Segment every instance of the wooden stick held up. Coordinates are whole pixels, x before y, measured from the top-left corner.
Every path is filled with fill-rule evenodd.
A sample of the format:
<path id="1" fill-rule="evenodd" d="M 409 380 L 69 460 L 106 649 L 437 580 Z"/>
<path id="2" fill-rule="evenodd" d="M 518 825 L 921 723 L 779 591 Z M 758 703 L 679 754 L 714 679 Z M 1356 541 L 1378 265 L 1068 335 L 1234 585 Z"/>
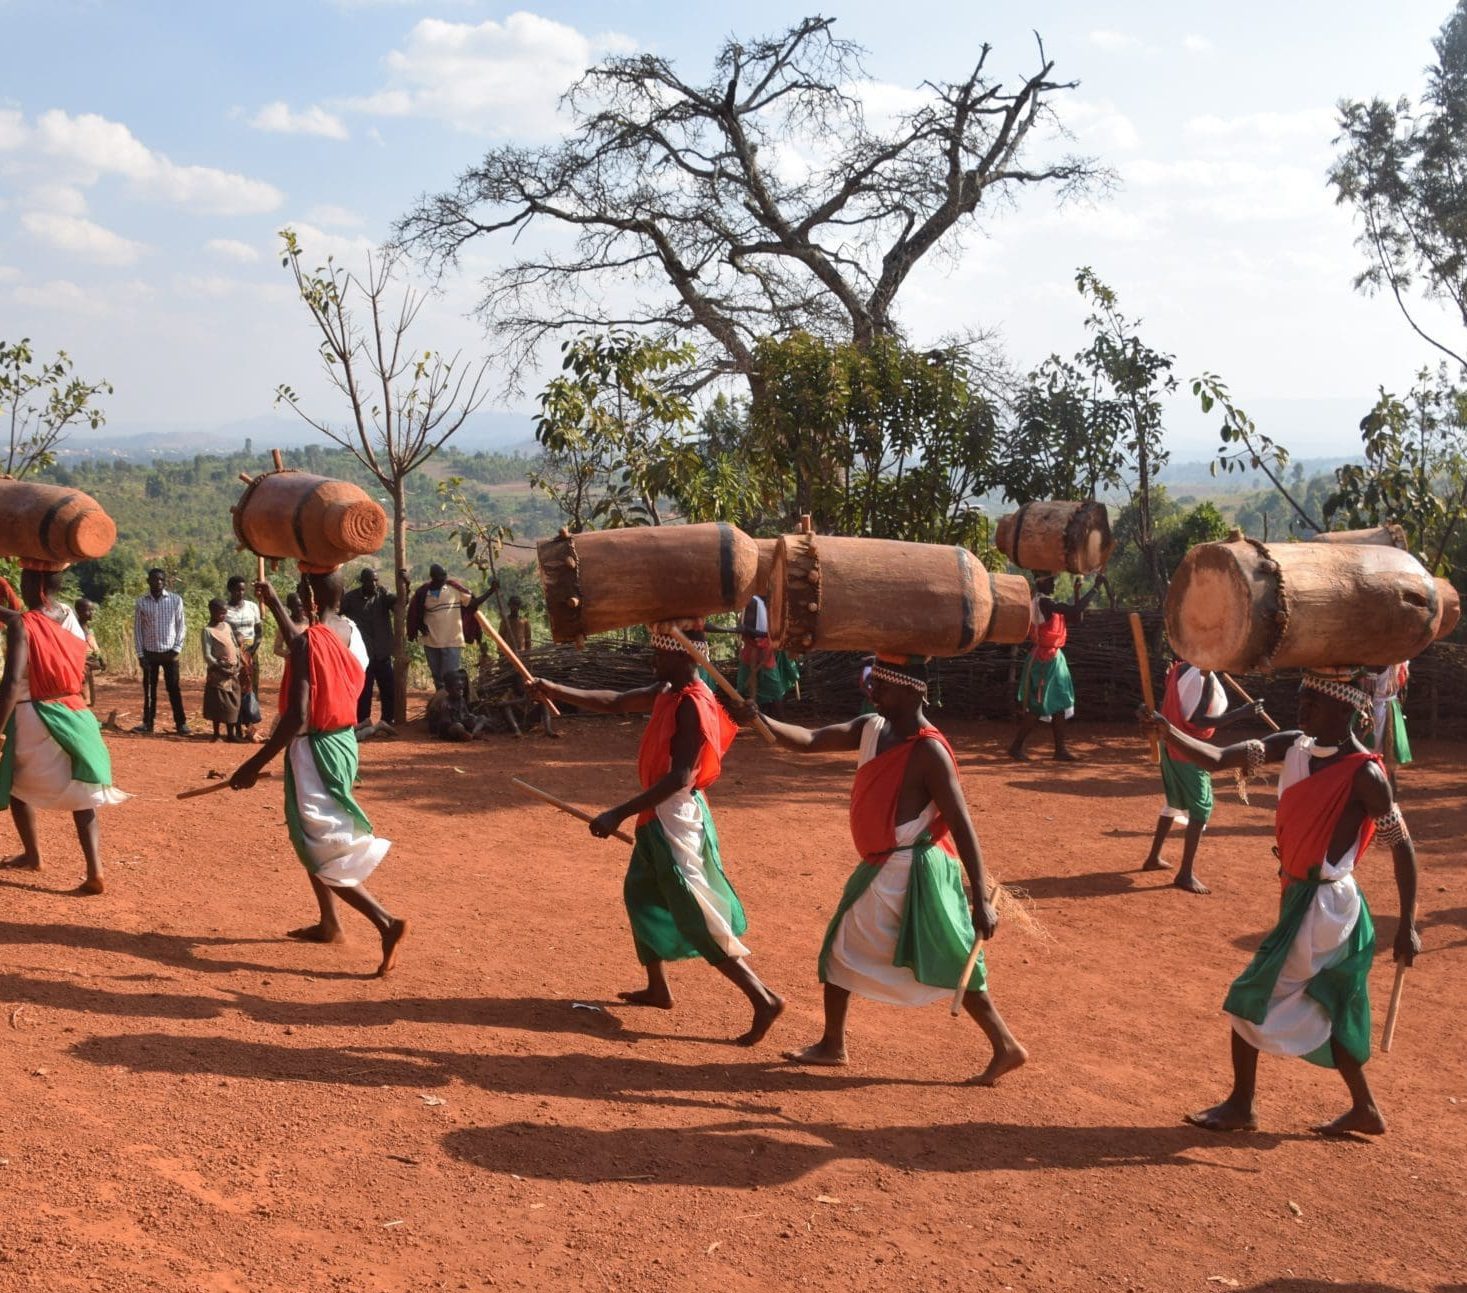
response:
<path id="1" fill-rule="evenodd" d="M 1139 614 L 1133 612 L 1128 616 L 1139 670 L 1142 694 L 1148 710 L 1155 711 L 1155 698 L 1143 625 Z M 1155 729 L 1149 727 L 1147 732 L 1151 762 L 1160 763 L 1160 738 Z"/>
<path id="2" fill-rule="evenodd" d="M 180 800 L 191 799 L 216 793 L 231 788 L 231 781 L 226 777 L 211 785 L 193 788 L 176 793 L 176 799 Z M 259 773 L 259 779 L 271 778 L 274 774 L 267 770 Z"/>
<path id="3" fill-rule="evenodd" d="M 677 626 L 668 624 L 669 633 L 698 664 L 706 670 L 725 694 L 741 705 L 745 703 L 745 699 L 720 671 L 713 664 L 706 653 Z M 773 745 L 777 739 L 762 717 L 756 714 L 753 725 L 767 743 Z"/>
<path id="4" fill-rule="evenodd" d="M 534 786 L 514 776 L 511 783 L 524 792 L 570 815 L 588 823 L 594 820 L 593 815 L 567 802 L 548 792 Z M 615 838 L 629 844 L 635 845 L 635 839 L 619 829 L 612 833 Z"/>
<path id="5" fill-rule="evenodd" d="M 533 680 L 534 676 L 516 653 L 491 624 L 482 611 L 476 611 L 475 616 L 481 628 L 495 643 L 501 652 L 527 684 Z M 541 702 L 552 716 L 560 717 L 560 711 L 549 698 L 545 697 Z"/>
<path id="6" fill-rule="evenodd" d="M 1220 675 L 1227 687 L 1233 691 L 1236 696 L 1246 704 L 1251 704 L 1255 703 L 1252 697 L 1227 672 L 1221 671 Z M 1278 724 L 1265 712 L 1261 712 L 1260 716 L 1269 728 L 1275 733 L 1281 730 Z"/>

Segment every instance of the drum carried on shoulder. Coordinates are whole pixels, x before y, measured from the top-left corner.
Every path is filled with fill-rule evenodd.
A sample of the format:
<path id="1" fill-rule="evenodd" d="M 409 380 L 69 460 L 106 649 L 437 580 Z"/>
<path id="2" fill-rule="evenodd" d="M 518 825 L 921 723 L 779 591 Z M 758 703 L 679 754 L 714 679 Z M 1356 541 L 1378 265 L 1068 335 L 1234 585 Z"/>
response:
<path id="1" fill-rule="evenodd" d="M 16 557 L 33 570 L 62 571 L 74 563 L 106 556 L 115 544 L 117 532 L 115 522 L 94 498 L 78 490 L 31 481 L 0 477 L 0 555 Z"/>

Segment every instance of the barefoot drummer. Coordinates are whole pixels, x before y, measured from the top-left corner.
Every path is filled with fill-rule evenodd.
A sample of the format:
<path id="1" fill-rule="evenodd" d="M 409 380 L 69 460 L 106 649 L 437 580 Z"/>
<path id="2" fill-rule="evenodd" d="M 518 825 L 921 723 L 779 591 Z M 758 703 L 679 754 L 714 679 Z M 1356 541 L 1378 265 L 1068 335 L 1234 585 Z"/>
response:
<path id="1" fill-rule="evenodd" d="M 1370 911 L 1353 875 L 1374 837 L 1390 847 L 1401 912 L 1393 958 L 1410 966 L 1421 945 L 1414 924 L 1417 878 L 1416 854 L 1379 756 L 1363 748 L 1352 732 L 1357 716 L 1368 725 L 1372 700 L 1357 673 L 1305 673 L 1297 712 L 1301 729 L 1220 748 L 1189 736 L 1155 711 L 1143 712 L 1169 742 L 1177 744 L 1203 769 L 1243 768 L 1250 774 L 1266 763 L 1282 763 L 1275 825 L 1282 891 L 1279 921 L 1227 994 L 1223 1009 L 1231 1016 L 1233 1088 L 1223 1103 L 1187 1116 L 1190 1123 L 1216 1132 L 1257 1128 L 1254 1103 L 1259 1052 L 1292 1056 L 1341 1072 L 1352 1102 L 1345 1115 L 1315 1129 L 1325 1135 L 1382 1134 L 1386 1128 L 1365 1075 L 1371 1036 L 1368 976 L 1376 944 Z"/>

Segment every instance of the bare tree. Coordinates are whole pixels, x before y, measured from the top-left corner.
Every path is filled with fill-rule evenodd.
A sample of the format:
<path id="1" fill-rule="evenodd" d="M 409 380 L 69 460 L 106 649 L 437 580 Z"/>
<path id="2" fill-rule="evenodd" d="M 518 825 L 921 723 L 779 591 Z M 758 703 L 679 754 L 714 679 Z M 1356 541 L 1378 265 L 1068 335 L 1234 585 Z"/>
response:
<path id="1" fill-rule="evenodd" d="M 399 597 L 394 617 L 394 667 L 404 683 L 397 688 L 395 719 L 405 718 L 406 690 L 407 529 L 406 481 L 452 437 L 487 397 L 484 360 L 476 367 L 461 367 L 459 353 L 450 358 L 406 344 L 422 305 L 423 294 L 405 287 L 395 304 L 388 299 L 394 292 L 396 263 L 394 254 L 368 255 L 364 275 L 351 274 L 330 260 L 312 273 L 301 268 L 302 249 L 293 230 L 282 230 L 282 264 L 289 269 L 321 339 L 318 348 L 328 382 L 347 402 L 350 416 L 344 424 L 316 418 L 303 409 L 297 394 L 289 385 L 279 386 L 276 400 L 286 402 L 314 429 L 349 452 L 382 484 L 392 503 L 394 569 Z"/>
<path id="2" fill-rule="evenodd" d="M 861 49 L 832 35 L 833 20 L 811 16 L 774 37 L 725 41 L 704 86 L 685 81 L 667 59 L 651 55 L 616 57 L 588 71 L 565 96 L 576 127 L 564 142 L 537 148 L 498 145 L 442 194 L 425 198 L 398 222 L 396 239 L 442 272 L 455 266 L 465 247 L 484 236 L 573 232 L 572 251 L 532 250 L 486 279 L 480 308 L 512 387 L 532 364 L 542 341 L 561 330 L 626 326 L 705 336 L 703 375 L 739 373 L 758 391 L 754 349 L 758 337 L 801 331 L 862 346 L 893 332 L 897 293 L 921 259 L 936 250 L 956 254 L 979 209 L 1031 187 L 1055 186 L 1063 195 L 1109 177 L 1086 159 L 1025 160 L 1035 125 L 1052 116 L 1050 97 L 1076 84 L 1051 80 L 1053 63 L 1038 45 L 1038 69 L 1010 90 L 989 75 L 986 43 L 963 80 L 925 82 L 919 104 L 874 125 L 862 100 Z"/>

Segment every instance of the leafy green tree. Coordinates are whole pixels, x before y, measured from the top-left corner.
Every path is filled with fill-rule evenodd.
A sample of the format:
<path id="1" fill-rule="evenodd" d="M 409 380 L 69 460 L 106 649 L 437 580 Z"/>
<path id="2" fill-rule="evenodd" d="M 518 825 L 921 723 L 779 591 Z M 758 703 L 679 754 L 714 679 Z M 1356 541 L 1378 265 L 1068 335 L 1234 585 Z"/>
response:
<path id="1" fill-rule="evenodd" d="M 1085 499 L 1123 483 L 1125 460 L 1120 444 L 1123 427 L 1120 408 L 1077 363 L 1053 354 L 1028 376 L 1014 403 L 1014 419 L 1006 441 L 1010 464 L 1004 489 L 1008 500 L 1020 502 L 1036 499 Z"/>
<path id="2" fill-rule="evenodd" d="M 1459 0 L 1433 43 L 1437 61 L 1427 69 L 1427 84 L 1418 105 L 1403 95 L 1393 103 L 1380 98 L 1342 101 L 1340 108 L 1339 154 L 1328 175 L 1339 203 L 1353 208 L 1361 228 L 1358 241 L 1369 260 L 1354 282 L 1361 291 L 1389 291 L 1410 328 L 1457 365 L 1467 367 L 1467 344 L 1455 335 L 1439 336 L 1415 312 L 1407 294 L 1415 287 L 1443 306 L 1467 327 L 1467 0 Z"/>
<path id="3" fill-rule="evenodd" d="M 24 338 L 12 345 L 0 338 L 0 420 L 6 427 L 5 457 L 0 472 L 18 479 L 51 466 L 71 427 L 84 423 L 95 430 L 105 422 L 105 413 L 96 401 L 100 395 L 114 393 L 108 381 L 88 381 L 74 375 L 74 363 L 63 350 L 50 362 L 37 362 L 30 339 Z"/>
<path id="4" fill-rule="evenodd" d="M 1361 424 L 1365 463 L 1344 465 L 1335 471 L 1337 488 L 1324 504 L 1327 518 L 1343 518 L 1343 528 L 1356 528 L 1391 521 L 1404 526 L 1412 550 L 1421 553 L 1434 573 L 1446 573 L 1444 558 L 1458 530 L 1467 504 L 1467 458 L 1462 449 L 1467 440 L 1467 391 L 1449 382 L 1445 365 L 1434 374 L 1423 370 L 1404 399 L 1385 392 Z"/>
<path id="5" fill-rule="evenodd" d="M 986 546 L 988 525 L 976 501 L 997 483 L 998 437 L 994 407 L 974 385 L 965 355 L 959 350 L 917 352 L 887 337 L 866 345 L 826 342 L 804 332 L 759 343 L 758 358 L 762 394 L 752 405 L 750 455 L 757 460 L 782 464 L 793 476 L 787 521 L 808 512 L 820 529 L 838 533 Z"/>

